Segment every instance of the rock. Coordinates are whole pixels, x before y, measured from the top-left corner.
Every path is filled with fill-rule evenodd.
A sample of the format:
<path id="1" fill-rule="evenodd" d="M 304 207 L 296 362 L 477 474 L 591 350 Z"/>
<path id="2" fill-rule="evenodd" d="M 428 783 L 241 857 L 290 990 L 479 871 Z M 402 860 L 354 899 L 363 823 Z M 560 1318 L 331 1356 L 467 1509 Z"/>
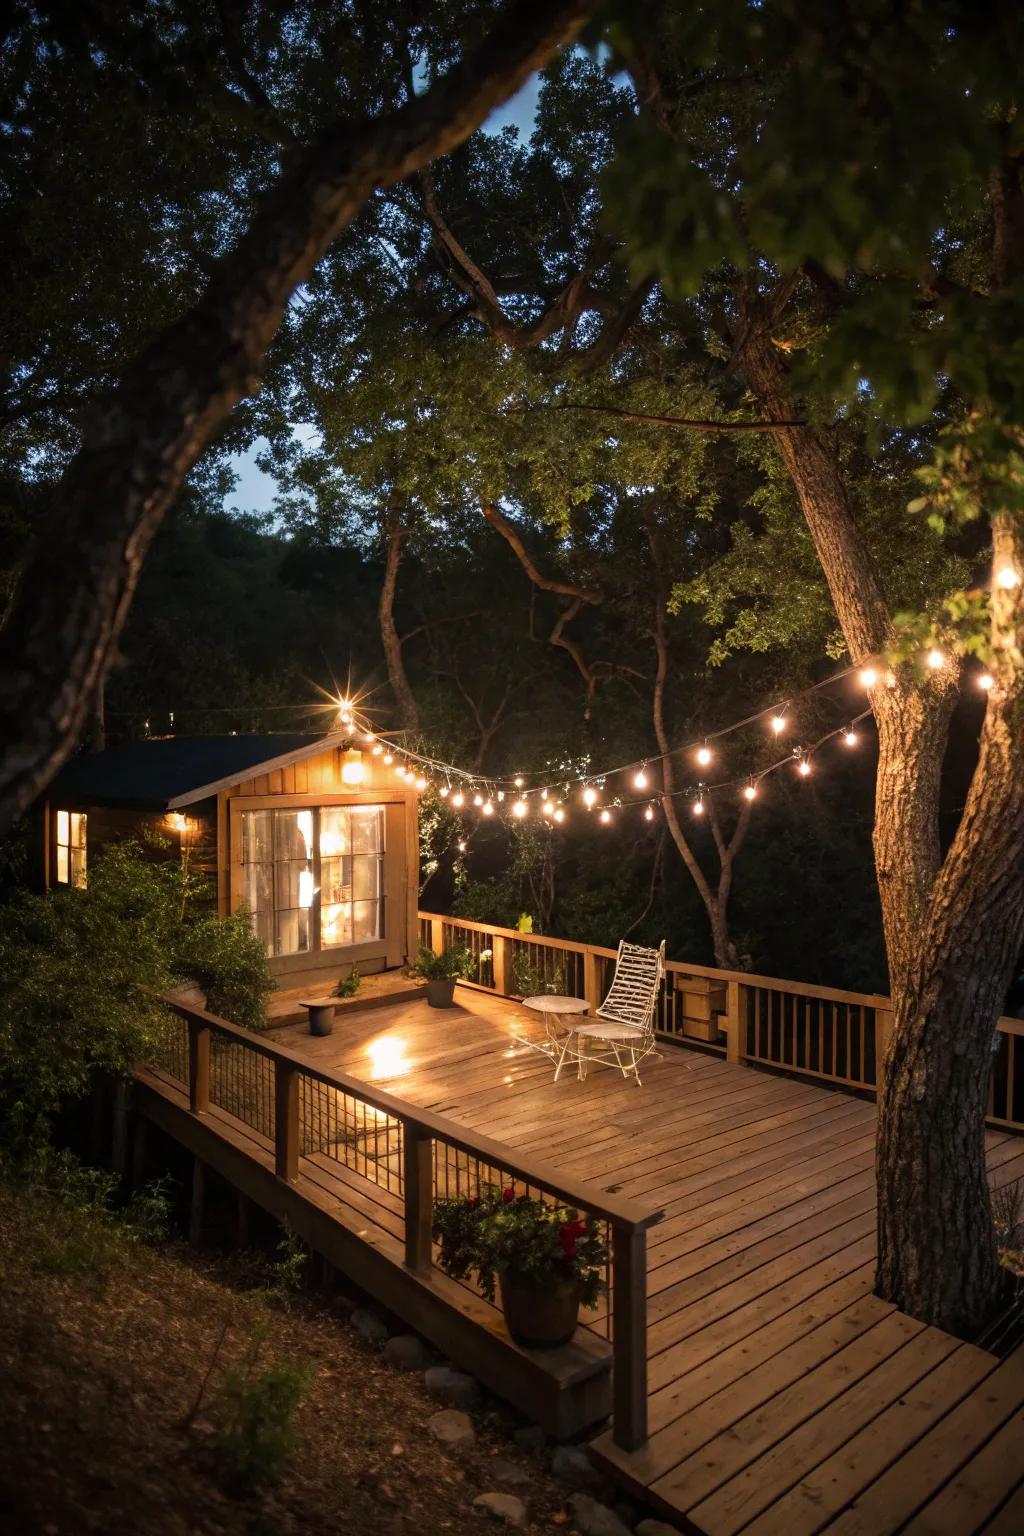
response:
<path id="1" fill-rule="evenodd" d="M 612 1509 L 583 1493 L 577 1493 L 570 1498 L 576 1524 L 584 1536 L 631 1536 L 629 1529 Z"/>
<path id="2" fill-rule="evenodd" d="M 547 1442 L 546 1432 L 538 1425 L 523 1425 L 515 1431 L 513 1437 L 516 1444 L 526 1451 L 543 1450 Z"/>
<path id="3" fill-rule="evenodd" d="M 428 1393 L 437 1400 L 448 1406 L 470 1411 L 479 1405 L 481 1395 L 479 1384 L 472 1376 L 444 1364 L 428 1368 L 425 1372 L 425 1383 Z"/>
<path id="4" fill-rule="evenodd" d="M 428 1421 L 428 1428 L 435 1439 L 455 1449 L 467 1448 L 475 1442 L 475 1432 L 472 1422 L 467 1414 L 453 1409 L 444 1409 L 432 1416 Z"/>
<path id="5" fill-rule="evenodd" d="M 534 1480 L 529 1470 L 521 1465 L 498 1458 L 488 1464 L 486 1475 L 506 1487 L 526 1486 Z"/>
<path id="6" fill-rule="evenodd" d="M 350 1320 L 352 1327 L 366 1340 L 370 1342 L 376 1342 L 387 1337 L 388 1330 L 386 1325 L 379 1315 L 367 1308 L 358 1308 L 352 1312 Z"/>
<path id="7" fill-rule="evenodd" d="M 576 1488 L 586 1488 L 596 1486 L 600 1480 L 586 1447 L 570 1445 L 560 1445 L 555 1448 L 551 1461 L 551 1470 L 554 1476 Z"/>
<path id="8" fill-rule="evenodd" d="M 636 1527 L 635 1536 L 679 1536 L 678 1530 L 662 1521 L 652 1518 L 642 1520 Z"/>
<path id="9" fill-rule="evenodd" d="M 413 1334 L 404 1334 L 391 1337 L 384 1346 L 383 1355 L 394 1368 L 410 1371 L 424 1371 L 430 1363 L 431 1357 L 428 1347 L 421 1338 Z"/>
<path id="10" fill-rule="evenodd" d="M 513 1495 L 497 1492 L 483 1494 L 474 1499 L 474 1507 L 485 1510 L 492 1518 L 516 1527 L 525 1526 L 527 1518 L 527 1510 L 523 1501 Z"/>

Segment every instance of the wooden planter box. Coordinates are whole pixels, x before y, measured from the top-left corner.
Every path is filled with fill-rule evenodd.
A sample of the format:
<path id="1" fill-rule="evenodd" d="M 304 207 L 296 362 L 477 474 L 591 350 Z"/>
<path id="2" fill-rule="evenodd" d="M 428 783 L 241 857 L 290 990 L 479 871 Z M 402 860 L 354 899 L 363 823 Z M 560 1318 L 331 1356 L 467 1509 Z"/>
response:
<path id="1" fill-rule="evenodd" d="M 682 999 L 682 1027 L 685 1034 L 708 1043 L 716 1041 L 722 1032 L 719 1016 L 727 1012 L 727 984 L 706 978 L 676 976 L 675 991 Z"/>

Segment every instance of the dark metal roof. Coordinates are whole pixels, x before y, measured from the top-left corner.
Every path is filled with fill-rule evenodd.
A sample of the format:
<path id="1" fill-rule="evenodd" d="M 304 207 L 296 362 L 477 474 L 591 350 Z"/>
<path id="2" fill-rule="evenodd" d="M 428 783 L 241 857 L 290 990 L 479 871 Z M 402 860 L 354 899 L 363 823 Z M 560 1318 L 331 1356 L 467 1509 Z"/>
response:
<path id="1" fill-rule="evenodd" d="M 343 743 L 344 737 L 290 733 L 266 735 L 234 735 L 214 737 L 173 737 L 127 742 L 96 753 L 82 753 L 68 763 L 51 783 L 46 796 L 52 803 L 89 804 L 166 810 L 274 766 L 281 766 Z"/>

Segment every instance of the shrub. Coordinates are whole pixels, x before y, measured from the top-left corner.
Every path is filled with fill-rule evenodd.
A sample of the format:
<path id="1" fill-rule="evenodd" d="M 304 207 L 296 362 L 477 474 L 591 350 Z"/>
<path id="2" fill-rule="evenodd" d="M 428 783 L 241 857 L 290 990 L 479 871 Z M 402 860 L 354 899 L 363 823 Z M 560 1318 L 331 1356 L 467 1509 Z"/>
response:
<path id="1" fill-rule="evenodd" d="M 594 1307 L 604 1286 L 603 1273 L 608 1249 L 596 1223 L 573 1208 L 557 1206 L 525 1194 L 517 1196 L 513 1186 L 486 1185 L 480 1196 L 437 1200 L 434 1209 L 433 1235 L 440 1243 L 439 1264 L 455 1280 L 464 1280 L 475 1272 L 482 1293 L 489 1302 L 494 1300 L 496 1273 L 508 1272 L 543 1287 L 568 1278 L 579 1280 L 582 1304 Z"/>
<path id="2" fill-rule="evenodd" d="M 423 945 L 419 947 L 416 963 L 412 968 L 412 974 L 426 980 L 449 979 L 466 979 L 471 975 L 475 967 L 475 961 L 467 947 L 459 942 L 448 946 L 440 954 L 436 954 L 427 946 Z"/>
<path id="3" fill-rule="evenodd" d="M 180 924 L 172 966 L 178 977 L 195 980 L 205 993 L 209 1010 L 242 1027 L 257 1030 L 265 1025 L 267 1000 L 274 987 L 263 945 L 253 931 L 248 911 L 243 908 L 225 918 L 207 915 Z"/>
<path id="4" fill-rule="evenodd" d="M 225 1484 L 234 1492 L 246 1494 L 276 1481 L 298 1441 L 297 1409 L 310 1380 L 310 1368 L 286 1363 L 257 1373 L 250 1369 L 233 1369 L 225 1373 L 217 1408 L 218 1428 L 214 1446 Z"/>

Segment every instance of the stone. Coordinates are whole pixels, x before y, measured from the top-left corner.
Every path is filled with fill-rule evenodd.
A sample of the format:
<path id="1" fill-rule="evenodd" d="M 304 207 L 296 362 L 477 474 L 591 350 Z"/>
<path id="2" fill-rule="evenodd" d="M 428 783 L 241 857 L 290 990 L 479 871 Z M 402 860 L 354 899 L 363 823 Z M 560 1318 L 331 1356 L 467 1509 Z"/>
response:
<path id="1" fill-rule="evenodd" d="M 631 1536 L 629 1529 L 612 1509 L 583 1493 L 577 1493 L 570 1498 L 576 1524 L 584 1536 Z"/>
<path id="2" fill-rule="evenodd" d="M 432 1366 L 425 1371 L 425 1385 L 430 1395 L 447 1406 L 469 1411 L 477 1407 L 481 1397 L 479 1384 L 472 1376 L 445 1365 Z"/>
<path id="3" fill-rule="evenodd" d="M 467 1414 L 453 1409 L 444 1409 L 432 1415 L 428 1422 L 428 1428 L 435 1439 L 454 1449 L 468 1448 L 475 1440 L 475 1431 L 472 1422 Z"/>
<path id="4" fill-rule="evenodd" d="M 474 1499 L 474 1507 L 484 1510 L 494 1519 L 515 1527 L 523 1527 L 527 1522 L 527 1509 L 523 1501 L 513 1495 L 497 1492 L 483 1494 Z"/>
<path id="5" fill-rule="evenodd" d="M 352 1327 L 366 1340 L 370 1342 L 377 1342 L 387 1337 L 388 1329 L 382 1318 L 376 1313 L 367 1308 L 358 1308 L 352 1312 L 350 1320 Z"/>
<path id="6" fill-rule="evenodd" d="M 551 1460 L 551 1470 L 554 1476 L 573 1487 L 582 1488 L 595 1487 L 600 1481 L 598 1473 L 593 1464 L 588 1451 L 585 1447 L 570 1445 L 559 1445 L 554 1450 Z"/>
<path id="7" fill-rule="evenodd" d="M 528 1485 L 534 1480 L 530 1471 L 522 1465 L 495 1457 L 488 1465 L 486 1475 L 502 1485 L 509 1487 L 519 1487 Z"/>
<path id="8" fill-rule="evenodd" d="M 424 1371 L 430 1363 L 431 1357 L 428 1347 L 420 1337 L 414 1334 L 401 1334 L 388 1339 L 382 1352 L 388 1363 L 397 1369 L 411 1371 Z"/>
<path id="9" fill-rule="evenodd" d="M 641 1521 L 636 1527 L 634 1536 L 681 1536 L 677 1529 L 658 1519 L 649 1518 Z"/>
<path id="10" fill-rule="evenodd" d="M 513 1437 L 516 1444 L 522 1449 L 530 1451 L 544 1450 L 547 1442 L 547 1436 L 545 1432 L 540 1426 L 531 1424 L 522 1426 L 515 1430 Z"/>

